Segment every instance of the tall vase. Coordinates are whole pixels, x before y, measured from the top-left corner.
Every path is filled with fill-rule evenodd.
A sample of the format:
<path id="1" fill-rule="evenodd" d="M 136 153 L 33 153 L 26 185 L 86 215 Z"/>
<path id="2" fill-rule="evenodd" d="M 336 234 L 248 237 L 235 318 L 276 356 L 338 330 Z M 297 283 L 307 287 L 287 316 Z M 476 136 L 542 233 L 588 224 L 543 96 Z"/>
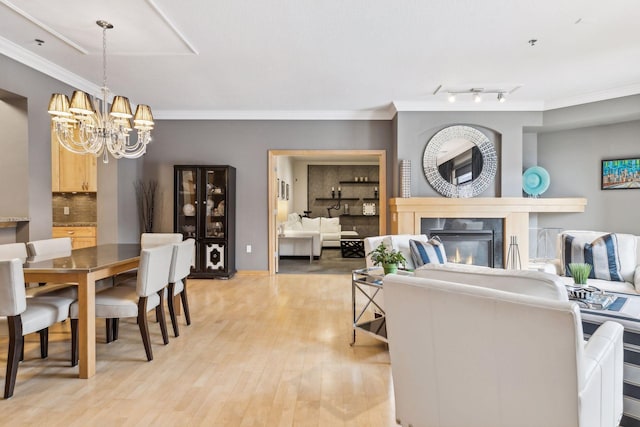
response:
<path id="1" fill-rule="evenodd" d="M 510 244 L 508 249 L 507 260 L 506 268 L 512 270 L 521 269 L 521 261 L 519 252 L 519 248 L 517 238 L 518 237 L 514 235 L 510 237 Z"/>

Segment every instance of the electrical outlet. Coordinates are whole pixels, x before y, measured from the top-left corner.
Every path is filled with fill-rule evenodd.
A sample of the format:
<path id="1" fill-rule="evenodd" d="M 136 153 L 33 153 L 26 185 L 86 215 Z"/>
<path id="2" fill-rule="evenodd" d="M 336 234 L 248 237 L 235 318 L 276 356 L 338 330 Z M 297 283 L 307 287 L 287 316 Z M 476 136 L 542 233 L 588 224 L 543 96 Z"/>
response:
<path id="1" fill-rule="evenodd" d="M 69 215 L 70 213 L 69 207 L 65 206 L 63 209 L 63 214 L 65 215 Z"/>
<path id="2" fill-rule="evenodd" d="M 246 245 L 246 253 L 252 253 L 252 246 L 250 245 Z"/>

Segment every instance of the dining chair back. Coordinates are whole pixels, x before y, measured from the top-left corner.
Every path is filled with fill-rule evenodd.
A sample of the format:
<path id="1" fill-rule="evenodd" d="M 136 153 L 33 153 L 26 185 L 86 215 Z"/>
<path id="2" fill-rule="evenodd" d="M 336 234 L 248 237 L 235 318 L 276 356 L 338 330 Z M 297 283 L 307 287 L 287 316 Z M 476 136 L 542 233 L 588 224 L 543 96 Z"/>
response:
<path id="1" fill-rule="evenodd" d="M 71 254 L 72 248 L 71 237 L 64 237 L 62 238 L 53 238 L 27 242 L 27 252 L 30 257 L 36 257 L 45 259 L 49 258 L 67 256 Z M 40 287 L 30 288 L 28 291 L 29 296 L 43 295 L 48 294 L 54 294 L 57 296 L 62 296 L 75 299 L 77 298 L 77 288 L 73 284 L 65 283 L 40 283 Z"/>
<path id="2" fill-rule="evenodd" d="M 64 237 L 60 238 L 53 238 L 27 242 L 27 249 L 30 256 L 56 255 L 61 254 L 70 253 L 72 249 L 71 237 Z"/>
<path id="3" fill-rule="evenodd" d="M 179 336 L 179 328 L 177 322 L 174 304 L 176 296 L 180 295 L 187 325 L 191 324 L 189 308 L 186 289 L 187 278 L 191 271 L 195 249 L 195 239 L 188 239 L 182 242 L 173 244 L 173 252 L 169 277 L 169 287 L 168 306 L 174 332 L 174 336 Z"/>
<path id="4" fill-rule="evenodd" d="M 180 233 L 143 233 L 141 236 L 141 247 L 144 249 L 162 245 L 177 243 L 183 241 L 183 235 Z"/>
<path id="5" fill-rule="evenodd" d="M 23 260 L 27 259 L 27 251 L 25 243 L 11 243 L 0 245 L 0 260 L 8 260 L 16 258 Z"/>
<path id="6" fill-rule="evenodd" d="M 36 332 L 40 333 L 41 357 L 46 358 L 48 354 L 48 327 L 67 318 L 72 298 L 49 296 L 26 298 L 23 268 L 23 260 L 16 258 L 0 261 L 0 317 L 0 336 L 9 336 L 9 341 L 5 382 L 4 398 L 10 398 L 13 394 L 16 380 L 18 364 L 24 355 L 24 335 Z"/>
<path id="7" fill-rule="evenodd" d="M 173 253 L 173 247 L 166 245 L 143 249 L 142 248 L 140 262 L 138 269 L 136 291 L 139 297 L 148 297 L 164 289 L 168 283 L 169 272 L 171 265 L 171 260 Z"/>

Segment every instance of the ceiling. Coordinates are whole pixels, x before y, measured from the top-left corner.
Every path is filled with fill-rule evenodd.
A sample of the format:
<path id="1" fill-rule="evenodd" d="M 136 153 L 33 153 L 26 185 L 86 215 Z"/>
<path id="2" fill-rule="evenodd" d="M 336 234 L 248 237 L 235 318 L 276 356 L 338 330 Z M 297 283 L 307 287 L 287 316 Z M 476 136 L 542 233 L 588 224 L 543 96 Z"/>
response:
<path id="1" fill-rule="evenodd" d="M 129 97 L 133 102 L 150 104 L 157 118 L 391 118 L 395 110 L 543 110 L 640 93 L 640 3 L 636 0 L 483 0 L 264 0 L 260 1 L 180 0 L 0 0 L 0 52 L 76 87 L 96 93 L 102 81 L 102 30 L 94 22 L 104 18 L 116 27 L 107 33 L 108 85 L 112 91 Z M 513 90 L 506 103 L 497 103 L 494 95 L 485 95 L 482 103 L 474 104 L 469 96 L 460 96 L 454 105 L 447 101 L 446 90 L 484 88 Z"/>

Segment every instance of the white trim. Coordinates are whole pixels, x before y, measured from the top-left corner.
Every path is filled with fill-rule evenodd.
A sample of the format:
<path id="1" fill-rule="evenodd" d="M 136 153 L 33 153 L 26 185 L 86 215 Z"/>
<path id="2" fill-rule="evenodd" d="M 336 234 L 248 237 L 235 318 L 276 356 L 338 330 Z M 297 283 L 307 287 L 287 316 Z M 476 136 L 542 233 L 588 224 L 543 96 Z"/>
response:
<path id="1" fill-rule="evenodd" d="M 397 112 L 442 111 L 533 111 L 544 111 L 544 102 L 515 102 L 510 99 L 504 103 L 489 100 L 481 103 L 466 102 L 444 103 L 440 102 L 400 101 L 394 101 L 393 104 Z"/>
<path id="2" fill-rule="evenodd" d="M 94 96 L 102 97 L 100 86 L 87 80 L 82 77 L 67 70 L 50 61 L 45 59 L 22 47 L 0 36 L 0 53 L 33 69 L 69 85 L 77 89 L 82 90 Z"/>
<path id="3" fill-rule="evenodd" d="M 7 0 L 0 0 L 0 2 L 10 9 L 17 13 L 32 23 L 74 49 L 85 55 L 88 55 L 88 50 L 79 45 L 75 42 L 60 33 L 34 17 Z"/>
<path id="4" fill-rule="evenodd" d="M 544 104 L 544 109 L 549 110 L 567 107 L 612 99 L 640 94 L 640 83 L 635 83 L 629 85 L 605 90 L 592 92 L 571 97 L 547 101 Z"/>
<path id="5" fill-rule="evenodd" d="M 178 37 L 188 48 L 194 55 L 199 55 L 198 51 L 195 47 L 177 27 L 174 23 L 160 8 L 153 0 L 145 0 L 149 5 L 156 13 L 172 30 Z"/>
<path id="6" fill-rule="evenodd" d="M 314 110 L 304 111 L 297 111 L 293 110 L 289 111 L 277 110 L 278 111 L 262 110 L 199 110 L 194 111 L 182 110 L 154 110 L 154 118 L 160 120 L 390 120 L 393 116 L 389 110 L 331 111 L 318 111 Z"/>

